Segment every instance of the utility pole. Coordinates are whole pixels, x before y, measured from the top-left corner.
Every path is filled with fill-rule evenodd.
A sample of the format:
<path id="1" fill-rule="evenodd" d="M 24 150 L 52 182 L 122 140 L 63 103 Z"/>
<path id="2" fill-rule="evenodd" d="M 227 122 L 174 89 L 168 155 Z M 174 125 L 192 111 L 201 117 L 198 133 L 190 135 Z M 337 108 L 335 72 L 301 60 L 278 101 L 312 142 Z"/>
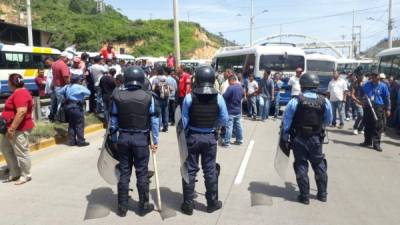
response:
<path id="1" fill-rule="evenodd" d="M 280 43 L 282 43 L 282 35 L 281 37 L 282 33 L 282 24 L 280 24 Z"/>
<path id="2" fill-rule="evenodd" d="M 28 38 L 28 44 L 29 46 L 33 46 L 33 38 L 32 23 L 31 6 L 31 1 L 29 0 L 27 0 L 27 22 Z"/>
<path id="3" fill-rule="evenodd" d="M 254 46 L 253 45 L 253 33 L 254 17 L 254 0 L 251 0 L 251 7 L 250 22 L 250 47 Z"/>
<path id="4" fill-rule="evenodd" d="M 180 40 L 179 21 L 179 9 L 178 0 L 173 0 L 173 5 L 174 13 L 173 11 L 174 19 L 174 37 L 175 51 L 176 67 L 179 67 L 180 65 L 180 58 L 181 60 L 180 53 Z"/>
<path id="5" fill-rule="evenodd" d="M 356 40 L 354 28 L 356 27 L 354 27 L 355 25 L 355 13 L 353 8 L 353 12 L 352 27 L 352 46 L 350 54 L 350 58 L 354 58 L 355 56 L 355 45 Z"/>
<path id="6" fill-rule="evenodd" d="M 392 12 L 392 0 L 389 0 L 389 10 L 388 27 L 388 47 L 389 49 L 392 48 L 393 37 L 392 36 L 393 25 Z"/>

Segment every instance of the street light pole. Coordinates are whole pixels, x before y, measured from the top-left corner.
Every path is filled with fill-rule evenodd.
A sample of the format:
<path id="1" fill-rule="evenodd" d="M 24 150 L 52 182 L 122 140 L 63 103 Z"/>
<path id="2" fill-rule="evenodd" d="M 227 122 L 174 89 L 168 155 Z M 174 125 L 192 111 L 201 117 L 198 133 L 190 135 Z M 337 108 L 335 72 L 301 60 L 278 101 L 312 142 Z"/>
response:
<path id="1" fill-rule="evenodd" d="M 388 47 L 389 49 L 392 48 L 392 44 L 393 40 L 392 35 L 393 26 L 392 11 L 392 0 L 389 0 L 389 10 L 388 27 Z"/>
<path id="2" fill-rule="evenodd" d="M 174 17 L 174 39 L 175 51 L 176 67 L 179 67 L 180 65 L 181 56 L 180 55 L 180 39 L 179 20 L 179 13 L 178 0 L 173 0 L 173 5 L 174 13 L 173 11 Z"/>
<path id="3" fill-rule="evenodd" d="M 27 22 L 28 38 L 28 44 L 29 46 L 33 46 L 33 38 L 32 23 L 31 6 L 31 1 L 29 0 L 27 0 Z"/>
<path id="4" fill-rule="evenodd" d="M 251 7 L 250 22 L 250 47 L 254 46 L 253 45 L 253 33 L 254 17 L 254 0 L 251 0 Z"/>

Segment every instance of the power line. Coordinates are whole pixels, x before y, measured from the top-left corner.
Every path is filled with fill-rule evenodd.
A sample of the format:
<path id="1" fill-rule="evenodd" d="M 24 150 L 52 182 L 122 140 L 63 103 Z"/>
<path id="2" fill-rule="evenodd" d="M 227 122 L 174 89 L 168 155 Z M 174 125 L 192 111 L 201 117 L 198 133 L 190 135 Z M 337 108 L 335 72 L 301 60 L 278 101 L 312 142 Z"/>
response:
<path id="1" fill-rule="evenodd" d="M 345 12 L 333 14 L 322 16 L 309 17 L 307 18 L 297 20 L 286 22 L 281 23 L 271 24 L 255 27 L 252 29 L 257 29 L 271 27 L 291 24 L 313 20 L 323 19 L 340 16 L 349 15 L 353 14 L 353 11 L 348 11 L 346 12 Z M 378 7 L 373 7 L 359 10 L 355 10 L 354 13 L 361 14 L 371 10 L 382 8 L 388 6 L 380 6 Z M 249 30 L 249 28 L 239 28 L 241 29 L 236 29 L 224 31 L 221 33 L 229 33 L 243 31 Z"/>

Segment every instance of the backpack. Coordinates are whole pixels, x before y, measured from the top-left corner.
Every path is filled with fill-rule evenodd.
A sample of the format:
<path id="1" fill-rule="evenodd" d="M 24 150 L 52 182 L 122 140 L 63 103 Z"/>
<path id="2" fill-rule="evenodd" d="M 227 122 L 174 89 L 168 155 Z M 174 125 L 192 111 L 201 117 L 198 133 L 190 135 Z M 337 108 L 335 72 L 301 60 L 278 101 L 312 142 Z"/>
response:
<path id="1" fill-rule="evenodd" d="M 157 88 L 161 99 L 166 99 L 170 96 L 170 92 L 171 92 L 170 88 L 167 82 L 167 79 L 164 78 L 160 78 L 158 79 Z"/>

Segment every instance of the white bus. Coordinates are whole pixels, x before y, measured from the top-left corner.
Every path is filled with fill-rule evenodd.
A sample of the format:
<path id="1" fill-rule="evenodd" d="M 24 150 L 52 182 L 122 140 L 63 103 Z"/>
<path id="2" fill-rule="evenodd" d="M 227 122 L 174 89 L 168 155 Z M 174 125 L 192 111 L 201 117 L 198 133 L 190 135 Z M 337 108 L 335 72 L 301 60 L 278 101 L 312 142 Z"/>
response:
<path id="1" fill-rule="evenodd" d="M 384 73 L 385 73 L 387 77 L 392 76 L 397 80 L 399 80 L 400 78 L 400 47 L 398 48 L 394 48 L 385 50 L 381 52 L 377 55 L 379 59 L 379 72 Z"/>
<path id="2" fill-rule="evenodd" d="M 329 82 L 332 78 L 333 71 L 335 71 L 337 66 L 337 61 L 336 57 L 328 55 L 317 53 L 313 53 L 311 54 L 307 54 L 306 57 L 306 70 L 308 73 L 312 73 L 318 75 L 320 82 L 320 86 L 319 88 L 321 92 L 325 92 L 327 89 Z"/>
<path id="3" fill-rule="evenodd" d="M 340 74 L 341 75 L 346 75 L 349 73 L 354 71 L 359 65 L 359 61 L 355 59 L 343 58 L 341 58 L 337 60 L 337 70 Z"/>
<path id="4" fill-rule="evenodd" d="M 38 89 L 33 79 L 37 76 L 37 71 L 39 68 L 43 68 L 47 69 L 44 62 L 47 57 L 52 57 L 55 59 L 57 59 L 61 53 L 59 50 L 51 48 L 41 47 L 37 47 L 27 46 L 23 44 L 7 45 L 0 43 L 0 81 L 1 79 L 0 93 L 1 95 L 8 94 L 11 92 L 8 86 L 8 78 L 9 74 L 16 73 L 21 74 L 24 78 L 25 86 L 32 92 L 36 93 Z"/>
<path id="5" fill-rule="evenodd" d="M 274 72 L 277 71 L 282 72 L 284 84 L 281 96 L 281 103 L 286 104 L 290 99 L 290 89 L 287 85 L 288 79 L 295 74 L 296 68 L 301 67 L 304 71 L 305 67 L 305 53 L 302 49 L 297 47 L 293 44 L 281 44 L 277 45 L 262 45 L 250 47 L 237 46 L 233 47 L 225 47 L 220 49 L 213 58 L 213 64 L 215 67 L 216 71 L 222 72 L 226 69 L 234 69 L 235 71 L 243 74 L 243 78 L 246 79 L 250 71 L 253 71 L 257 79 L 262 78 L 264 71 L 268 69 Z"/>

